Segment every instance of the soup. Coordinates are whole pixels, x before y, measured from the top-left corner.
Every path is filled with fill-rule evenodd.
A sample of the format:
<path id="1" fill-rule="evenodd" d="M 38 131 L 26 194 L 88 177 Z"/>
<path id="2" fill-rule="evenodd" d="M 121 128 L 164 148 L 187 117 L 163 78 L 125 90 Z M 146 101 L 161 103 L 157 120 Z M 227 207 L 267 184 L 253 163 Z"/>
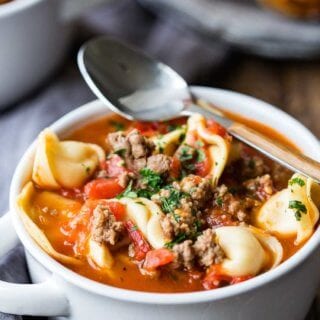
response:
<path id="1" fill-rule="evenodd" d="M 81 275 L 108 285 L 134 290 L 153 292 L 185 292 L 214 289 L 243 282 L 276 267 L 299 250 L 312 234 L 318 222 L 319 186 L 311 180 L 293 173 L 228 135 L 227 131 L 217 123 L 198 114 L 172 121 L 146 123 L 129 121 L 117 115 L 112 114 L 79 128 L 62 141 L 48 128 L 39 135 L 32 176 L 23 189 L 18 201 L 21 211 L 21 217 L 29 233 L 42 249 L 62 264 Z M 284 137 L 270 128 L 249 120 L 233 116 L 238 119 L 280 141 L 290 144 Z"/>

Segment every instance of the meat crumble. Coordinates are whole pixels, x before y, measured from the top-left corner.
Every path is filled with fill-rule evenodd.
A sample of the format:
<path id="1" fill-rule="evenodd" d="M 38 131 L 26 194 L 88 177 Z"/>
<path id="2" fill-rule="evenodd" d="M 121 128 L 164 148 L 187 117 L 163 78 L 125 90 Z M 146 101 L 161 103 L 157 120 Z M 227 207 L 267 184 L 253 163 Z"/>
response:
<path id="1" fill-rule="evenodd" d="M 123 236 L 124 228 L 123 222 L 116 221 L 115 217 L 110 211 L 108 207 L 100 204 L 93 210 L 92 232 L 92 236 L 93 240 L 101 244 L 104 243 L 111 245 L 115 245 Z"/>

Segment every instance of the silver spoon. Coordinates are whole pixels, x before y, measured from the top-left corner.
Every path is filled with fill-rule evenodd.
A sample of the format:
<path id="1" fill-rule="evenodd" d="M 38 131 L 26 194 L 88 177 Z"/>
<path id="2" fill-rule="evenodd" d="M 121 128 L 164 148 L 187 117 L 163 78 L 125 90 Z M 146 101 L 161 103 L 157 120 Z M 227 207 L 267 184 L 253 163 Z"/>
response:
<path id="1" fill-rule="evenodd" d="M 320 163 L 280 143 L 275 141 L 243 124 L 237 123 L 227 118 L 222 111 L 218 110 L 206 103 L 196 104 L 187 84 L 184 79 L 168 66 L 153 59 L 137 49 L 110 38 L 100 37 L 92 40 L 83 45 L 78 54 L 78 65 L 83 77 L 95 95 L 113 111 L 130 120 L 151 121 L 159 121 L 172 119 L 182 115 L 197 112 L 214 119 L 226 128 L 230 134 L 288 168 L 312 178 L 320 183 Z"/>

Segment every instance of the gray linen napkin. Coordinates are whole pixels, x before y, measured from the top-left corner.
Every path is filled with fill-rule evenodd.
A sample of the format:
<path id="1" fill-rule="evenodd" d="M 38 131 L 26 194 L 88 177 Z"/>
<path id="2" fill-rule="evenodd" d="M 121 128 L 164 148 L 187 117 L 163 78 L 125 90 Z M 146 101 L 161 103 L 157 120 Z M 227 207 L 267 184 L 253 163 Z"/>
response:
<path id="1" fill-rule="evenodd" d="M 101 34 L 111 35 L 132 43 L 138 46 L 174 67 L 189 80 L 202 79 L 218 66 L 226 56 L 227 50 L 222 44 L 208 47 L 199 38 L 189 31 L 181 29 L 179 30 L 161 20 L 157 20 L 154 16 L 142 9 L 133 0 L 116 0 L 111 3 L 89 11 L 78 20 L 73 48 L 68 59 L 52 78 L 47 81 L 43 86 L 27 99 L 4 112 L 0 113 L 0 143 L 2 150 L 2 157 L 0 157 L 0 179 L 1 183 L 0 196 L 0 215 L 8 209 L 8 193 L 10 181 L 15 167 L 21 156 L 27 147 L 36 137 L 41 130 L 63 115 L 84 103 L 95 98 L 86 86 L 77 69 L 75 59 L 77 49 L 84 40 L 94 35 Z M 25 282 L 29 281 L 24 259 L 23 248 L 19 247 L 11 252 L 8 256 L 0 260 L 0 279 L 15 282 Z M 22 318 L 18 316 L 0 314 L 0 320 L 17 320 Z"/>

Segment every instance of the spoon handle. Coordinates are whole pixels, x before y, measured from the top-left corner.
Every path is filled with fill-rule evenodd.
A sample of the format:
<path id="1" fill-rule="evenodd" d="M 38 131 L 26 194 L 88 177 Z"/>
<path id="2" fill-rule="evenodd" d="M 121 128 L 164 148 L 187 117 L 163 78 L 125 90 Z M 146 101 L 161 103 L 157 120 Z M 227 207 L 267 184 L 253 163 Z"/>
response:
<path id="1" fill-rule="evenodd" d="M 228 128 L 228 132 L 235 137 L 261 152 L 262 153 L 283 165 L 284 166 L 294 171 L 302 174 L 311 178 L 320 183 L 320 163 L 304 155 L 298 151 L 292 149 L 277 141 L 271 139 L 264 134 L 260 133 L 255 130 L 244 125 L 239 123 L 234 123 Z"/>

